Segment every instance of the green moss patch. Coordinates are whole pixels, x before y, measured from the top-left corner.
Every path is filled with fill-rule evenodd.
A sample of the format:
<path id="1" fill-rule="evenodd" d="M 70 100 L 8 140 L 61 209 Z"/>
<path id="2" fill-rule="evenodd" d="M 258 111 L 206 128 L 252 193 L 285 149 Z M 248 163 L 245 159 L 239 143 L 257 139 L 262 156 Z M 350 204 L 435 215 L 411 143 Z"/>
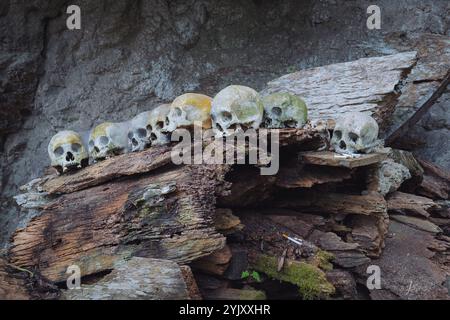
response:
<path id="1" fill-rule="evenodd" d="M 256 259 L 256 260 L 252 266 L 255 270 L 262 272 L 272 278 L 291 283 L 299 287 L 299 292 L 303 299 L 314 299 L 327 298 L 335 292 L 335 288 L 326 278 L 325 273 L 316 266 L 308 263 L 290 260 L 286 260 L 282 269 L 278 273 L 277 269 L 278 263 L 277 258 L 261 254 Z"/>

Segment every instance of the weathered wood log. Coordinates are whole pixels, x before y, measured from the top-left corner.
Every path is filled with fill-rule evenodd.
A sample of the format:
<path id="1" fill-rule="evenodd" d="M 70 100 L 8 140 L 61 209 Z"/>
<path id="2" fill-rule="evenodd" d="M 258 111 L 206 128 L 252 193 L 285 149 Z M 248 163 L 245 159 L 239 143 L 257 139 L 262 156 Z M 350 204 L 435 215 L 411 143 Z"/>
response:
<path id="1" fill-rule="evenodd" d="M 172 300 L 189 299 L 188 289 L 183 277 L 180 267 L 173 261 L 157 259 L 132 257 L 130 260 L 124 260 L 116 262 L 112 271 L 94 284 L 92 285 L 85 285 L 81 284 L 81 289 L 76 288 L 65 290 L 62 298 L 68 300 L 164 300 Z"/>
<path id="2" fill-rule="evenodd" d="M 387 197 L 387 202 L 388 210 L 398 213 L 418 215 L 426 218 L 430 216 L 430 211 L 434 210 L 439 208 L 440 206 L 432 200 L 428 198 L 406 193 L 400 192 L 396 192 Z"/>
<path id="3" fill-rule="evenodd" d="M 83 276 L 109 269 L 119 259 L 132 256 L 151 257 L 169 259 L 182 263 L 189 262 L 223 247 L 225 240 L 212 226 L 211 213 L 215 210 L 214 201 L 217 184 L 221 182 L 220 170 L 206 166 L 202 167 L 180 167 L 166 172 L 149 174 L 138 179 L 125 179 L 62 195 L 50 201 L 40 213 L 32 218 L 25 227 L 17 230 L 14 235 L 10 252 L 11 261 L 15 264 L 26 267 L 37 266 L 41 273 L 52 281 L 62 281 L 66 279 L 65 271 L 69 265 L 77 264 L 81 269 Z"/>
<path id="4" fill-rule="evenodd" d="M 280 208 L 289 208 L 298 210 L 299 212 L 310 213 L 348 214 L 371 215 L 382 215 L 386 213 L 386 202 L 380 194 L 373 192 L 366 195 L 353 195 L 337 193 L 329 193 L 325 194 L 312 191 L 303 191 L 294 199 L 284 199 L 281 201 L 274 202 L 273 206 Z"/>
<path id="5" fill-rule="evenodd" d="M 310 188 L 315 185 L 327 183 L 338 182 L 351 178 L 351 170 L 347 168 L 335 167 L 329 167 L 313 165 L 304 165 L 299 162 L 297 162 L 291 166 L 285 166 L 280 169 L 275 182 L 276 186 L 284 188 Z"/>
<path id="6" fill-rule="evenodd" d="M 441 233 L 442 229 L 430 221 L 414 217 L 409 216 L 397 215 L 390 215 L 390 218 L 404 224 L 414 228 L 420 230 L 432 233 L 433 234 Z"/>
<path id="7" fill-rule="evenodd" d="M 213 219 L 216 208 L 216 197 L 226 194 L 229 184 L 224 179 L 230 165 L 190 165 L 176 166 L 171 163 L 171 146 L 151 147 L 145 151 L 117 156 L 95 164 L 74 173 L 59 176 L 53 175 L 37 179 L 23 188 L 24 193 L 15 198 L 27 216 L 13 236 L 9 252 L 11 261 L 18 266 L 36 268 L 51 281 L 58 282 L 66 280 L 66 268 L 74 263 L 80 267 L 83 276 L 109 270 L 117 260 L 135 256 L 168 259 L 181 263 L 188 263 L 222 248 L 226 239 L 215 230 Z M 287 145 L 295 150 L 308 150 L 322 146 L 326 141 L 322 133 L 310 126 L 303 129 L 278 129 L 281 145 Z"/>
<path id="8" fill-rule="evenodd" d="M 372 164 L 379 163 L 387 158 L 387 153 L 382 153 L 362 154 L 357 156 L 353 156 L 341 155 L 333 152 L 327 151 L 322 151 L 320 152 L 304 152 L 300 153 L 300 158 L 302 162 L 309 164 L 336 167 L 354 168 L 363 166 L 367 166 Z"/>

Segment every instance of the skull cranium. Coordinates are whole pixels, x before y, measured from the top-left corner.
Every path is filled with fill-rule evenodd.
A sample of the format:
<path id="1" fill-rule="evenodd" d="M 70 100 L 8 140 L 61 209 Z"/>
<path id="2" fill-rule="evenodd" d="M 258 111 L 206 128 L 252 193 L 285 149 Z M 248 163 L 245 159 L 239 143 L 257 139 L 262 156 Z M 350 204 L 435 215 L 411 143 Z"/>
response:
<path id="1" fill-rule="evenodd" d="M 178 128 L 192 128 L 195 122 L 200 122 L 203 128 L 206 129 L 211 128 L 211 121 L 210 114 L 212 98 L 203 94 L 187 93 L 176 98 L 172 103 L 168 114 L 165 120 L 164 126 L 162 130 L 164 132 L 172 132 Z"/>
<path id="2" fill-rule="evenodd" d="M 89 142 L 88 144 L 89 152 L 93 159 L 97 161 L 116 155 L 128 152 L 127 145 L 128 141 L 127 136 L 126 123 L 117 123 L 105 122 L 95 127 L 91 132 L 89 136 Z"/>
<path id="3" fill-rule="evenodd" d="M 219 92 L 213 99 L 211 112 L 212 124 L 214 130 L 218 136 L 222 135 L 227 136 L 232 134 L 236 131 L 242 131 L 250 128 L 257 129 L 261 124 L 263 116 L 263 105 L 259 95 L 254 89 L 245 86 L 237 85 L 230 85 Z"/>
<path id="4" fill-rule="evenodd" d="M 143 112 L 134 117 L 131 121 L 131 127 L 128 132 L 128 144 L 129 148 L 132 152 L 141 151 L 152 145 L 160 145 L 170 143 L 169 134 L 162 132 L 165 120 L 168 114 L 170 105 L 166 104 L 163 104 L 150 111 Z"/>
<path id="5" fill-rule="evenodd" d="M 286 127 L 291 128 L 301 128 L 307 123 L 307 108 L 304 101 L 296 96 L 288 93 L 281 92 L 279 93 L 274 93 L 266 96 L 262 99 L 265 111 L 265 126 L 268 128 L 282 128 Z"/>
<path id="6" fill-rule="evenodd" d="M 81 137 L 77 132 L 69 130 L 65 130 L 59 132 L 51 138 L 48 147 L 48 153 L 51 160 L 51 165 L 61 173 L 74 169 L 78 169 L 82 167 L 87 166 L 89 157 Z"/>
<path id="7" fill-rule="evenodd" d="M 170 110 L 170 104 L 163 104 L 150 111 L 149 120 L 147 127 L 149 131 L 150 139 L 152 145 L 162 145 L 166 144 L 170 142 L 170 137 L 168 133 L 163 131 L 164 123 L 167 117 Z"/>
<path id="8" fill-rule="evenodd" d="M 377 140 L 379 128 L 377 122 L 369 115 L 359 112 L 353 112 L 344 115 L 336 121 L 335 127 L 333 133 L 331 144 L 335 151 L 339 153 L 346 154 L 369 153 L 378 144 L 378 140 Z"/>

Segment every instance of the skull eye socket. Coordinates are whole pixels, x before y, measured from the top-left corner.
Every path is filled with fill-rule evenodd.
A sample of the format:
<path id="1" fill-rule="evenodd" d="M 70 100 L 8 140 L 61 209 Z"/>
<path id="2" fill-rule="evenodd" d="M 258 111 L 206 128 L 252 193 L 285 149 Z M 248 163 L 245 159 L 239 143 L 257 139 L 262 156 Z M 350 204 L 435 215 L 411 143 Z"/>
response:
<path id="1" fill-rule="evenodd" d="M 152 131 L 152 127 L 150 124 L 146 126 L 147 131 Z M 162 122 L 161 121 L 161 123 L 162 123 Z"/>
<path id="2" fill-rule="evenodd" d="M 109 142 L 109 138 L 106 136 L 101 136 L 99 139 L 99 143 L 102 145 L 107 145 Z"/>
<path id="3" fill-rule="evenodd" d="M 337 138 L 335 139 L 341 139 L 342 137 L 342 132 L 338 130 L 336 130 L 333 132 L 333 136 Z"/>
<path id="4" fill-rule="evenodd" d="M 280 116 L 282 113 L 282 111 L 280 107 L 273 107 L 271 110 L 272 114 L 276 116 Z"/>
<path id="5" fill-rule="evenodd" d="M 156 121 L 156 126 L 158 129 L 162 129 L 164 125 L 163 121 L 158 121 L 157 123 Z"/>
<path id="6" fill-rule="evenodd" d="M 142 128 L 138 128 L 140 129 L 137 129 L 137 133 L 138 137 L 139 137 L 141 138 L 146 137 L 147 133 L 146 129 Z"/>
<path id="7" fill-rule="evenodd" d="M 71 150 L 76 153 L 79 152 L 82 146 L 78 143 L 74 143 L 72 144 L 71 145 Z"/>
<path id="8" fill-rule="evenodd" d="M 221 113 L 221 117 L 223 121 L 227 121 L 225 122 L 231 121 L 232 117 L 231 113 L 226 111 L 225 111 Z"/>
<path id="9" fill-rule="evenodd" d="M 57 156 L 60 156 L 64 154 L 64 149 L 62 147 L 58 147 L 54 150 L 54 154 Z"/>
<path id="10" fill-rule="evenodd" d="M 352 132 L 349 133 L 349 138 L 354 142 L 356 142 L 358 139 L 358 135 Z"/>

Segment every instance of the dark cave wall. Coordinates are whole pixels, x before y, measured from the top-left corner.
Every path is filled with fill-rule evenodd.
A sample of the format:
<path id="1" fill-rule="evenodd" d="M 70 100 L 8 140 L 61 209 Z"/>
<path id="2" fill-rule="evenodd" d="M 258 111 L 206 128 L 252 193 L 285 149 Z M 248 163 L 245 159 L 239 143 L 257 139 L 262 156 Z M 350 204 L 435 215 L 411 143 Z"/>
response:
<path id="1" fill-rule="evenodd" d="M 366 28 L 366 9 L 372 1 L 302 0 L 271 1 L 267 0 L 195 1 L 26 1 L 1 0 L 0 5 L 0 132 L 1 162 L 0 239 L 4 240 L 16 226 L 19 216 L 11 197 L 18 192 L 18 186 L 42 174 L 48 163 L 46 147 L 51 136 L 62 128 L 85 130 L 105 120 L 125 120 L 162 102 L 167 102 L 185 91 L 198 91 L 213 95 L 222 88 L 232 83 L 249 85 L 261 90 L 266 82 L 276 77 L 299 69 L 395 52 L 383 39 L 388 35 L 410 35 L 426 32 L 449 35 L 450 2 L 446 0 L 426 1 L 419 0 L 377 1 L 382 10 L 382 29 L 371 31 Z M 440 109 L 433 111 L 423 128 L 432 141 L 436 140 L 436 133 L 443 141 L 449 130 L 448 94 L 442 100 Z M 70 4 L 79 4 L 82 12 L 82 30 L 69 31 L 66 27 L 66 7 Z M 431 144 L 422 153 L 438 163 L 449 166 L 448 154 L 439 153 L 440 145 Z"/>

